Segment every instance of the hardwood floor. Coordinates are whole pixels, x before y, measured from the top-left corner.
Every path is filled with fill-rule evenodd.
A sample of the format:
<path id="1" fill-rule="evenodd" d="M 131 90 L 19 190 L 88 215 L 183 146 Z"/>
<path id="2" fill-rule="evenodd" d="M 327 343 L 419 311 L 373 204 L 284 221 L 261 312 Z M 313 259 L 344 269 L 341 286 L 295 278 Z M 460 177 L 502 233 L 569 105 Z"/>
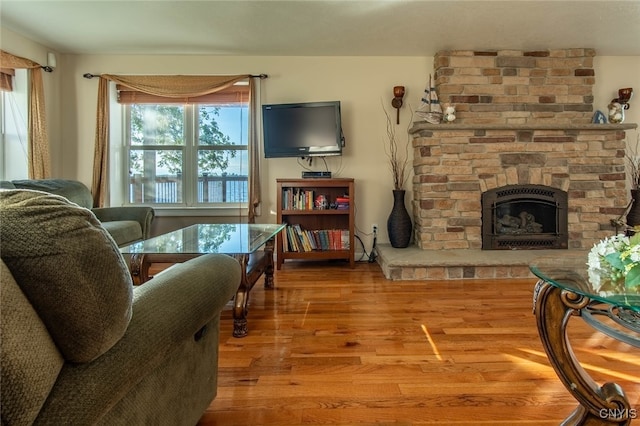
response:
<path id="1" fill-rule="evenodd" d="M 222 317 L 219 365 L 218 394 L 198 425 L 333 425 L 392 424 L 409 425 L 432 424 L 461 425 L 557 425 L 575 408 L 576 402 L 559 381 L 549 364 L 538 337 L 532 307 L 533 280 L 397 281 L 387 281 L 377 264 L 358 263 L 353 271 L 343 264 L 286 263 L 275 275 L 275 290 L 264 290 L 260 281 L 251 293 L 248 336 L 240 339 L 231 337 L 232 325 L 230 305 Z M 634 348 L 606 337 L 590 328 L 579 318 L 573 318 L 570 324 L 573 348 L 587 371 L 599 384 L 613 380 L 623 387 L 632 406 L 640 410 L 640 353 Z"/>

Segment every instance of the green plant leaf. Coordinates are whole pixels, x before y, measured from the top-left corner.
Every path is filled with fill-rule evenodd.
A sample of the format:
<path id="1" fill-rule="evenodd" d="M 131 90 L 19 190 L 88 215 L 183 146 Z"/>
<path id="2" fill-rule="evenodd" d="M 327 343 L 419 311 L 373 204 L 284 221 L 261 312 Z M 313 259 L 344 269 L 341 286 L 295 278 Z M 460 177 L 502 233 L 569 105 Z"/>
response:
<path id="1" fill-rule="evenodd" d="M 629 270 L 625 278 L 625 286 L 628 288 L 634 287 L 640 285 L 640 264 L 636 264 Z"/>
<path id="2" fill-rule="evenodd" d="M 638 226 L 634 226 L 634 230 L 636 233 L 630 237 L 630 246 L 632 246 L 640 244 L 640 229 L 635 229 L 639 227 Z"/>
<path id="3" fill-rule="evenodd" d="M 620 255 L 620 254 L 616 252 L 617 253 L 611 253 L 605 256 L 605 260 L 614 268 L 620 270 L 624 270 L 625 268 L 625 262 L 621 260 Z"/>

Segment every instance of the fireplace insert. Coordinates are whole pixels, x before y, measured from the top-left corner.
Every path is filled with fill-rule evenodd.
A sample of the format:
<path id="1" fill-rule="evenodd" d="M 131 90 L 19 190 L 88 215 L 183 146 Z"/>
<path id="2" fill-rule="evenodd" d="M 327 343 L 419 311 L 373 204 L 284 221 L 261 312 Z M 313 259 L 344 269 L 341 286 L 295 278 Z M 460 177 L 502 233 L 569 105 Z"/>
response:
<path id="1" fill-rule="evenodd" d="M 486 191 L 482 195 L 482 249 L 502 249 L 509 250 L 522 249 L 566 249 L 568 245 L 568 193 L 560 189 L 539 185 L 510 185 Z"/>

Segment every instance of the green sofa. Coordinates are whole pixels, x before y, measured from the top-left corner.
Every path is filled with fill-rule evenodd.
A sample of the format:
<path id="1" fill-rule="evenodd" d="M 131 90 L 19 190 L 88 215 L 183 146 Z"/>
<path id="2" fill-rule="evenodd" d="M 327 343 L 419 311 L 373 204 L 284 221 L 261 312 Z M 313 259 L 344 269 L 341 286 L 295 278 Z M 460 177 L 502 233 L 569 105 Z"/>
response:
<path id="1" fill-rule="evenodd" d="M 152 223 L 155 214 L 153 208 L 146 206 L 134 206 L 93 208 L 93 198 L 89 189 L 82 183 L 78 181 L 65 179 L 46 179 L 36 180 L 26 179 L 22 180 L 2 181 L 0 187 L 4 189 L 25 189 L 42 191 L 62 196 L 80 206 L 91 210 L 120 247 L 145 239 L 149 238 Z"/>
<path id="2" fill-rule="evenodd" d="M 216 394 L 220 312 L 237 291 L 241 277 L 240 265 L 233 257 L 217 254 L 204 255 L 166 270 L 134 289 L 126 263 L 109 234 L 91 212 L 59 196 L 28 190 L 0 190 L 0 238 L 2 242 L 0 269 L 0 381 L 0 405 L 3 425 L 195 425 Z"/>

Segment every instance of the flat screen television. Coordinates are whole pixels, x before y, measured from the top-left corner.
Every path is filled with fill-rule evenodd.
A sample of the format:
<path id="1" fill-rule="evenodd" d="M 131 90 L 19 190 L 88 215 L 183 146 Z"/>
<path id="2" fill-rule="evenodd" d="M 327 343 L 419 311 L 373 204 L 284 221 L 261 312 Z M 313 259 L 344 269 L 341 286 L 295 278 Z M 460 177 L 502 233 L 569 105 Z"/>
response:
<path id="1" fill-rule="evenodd" d="M 341 126 L 341 110 L 339 101 L 328 101 L 324 102 L 314 102 L 262 105 L 264 140 L 264 152 L 265 158 L 322 156 L 342 155 L 343 141 Z"/>

